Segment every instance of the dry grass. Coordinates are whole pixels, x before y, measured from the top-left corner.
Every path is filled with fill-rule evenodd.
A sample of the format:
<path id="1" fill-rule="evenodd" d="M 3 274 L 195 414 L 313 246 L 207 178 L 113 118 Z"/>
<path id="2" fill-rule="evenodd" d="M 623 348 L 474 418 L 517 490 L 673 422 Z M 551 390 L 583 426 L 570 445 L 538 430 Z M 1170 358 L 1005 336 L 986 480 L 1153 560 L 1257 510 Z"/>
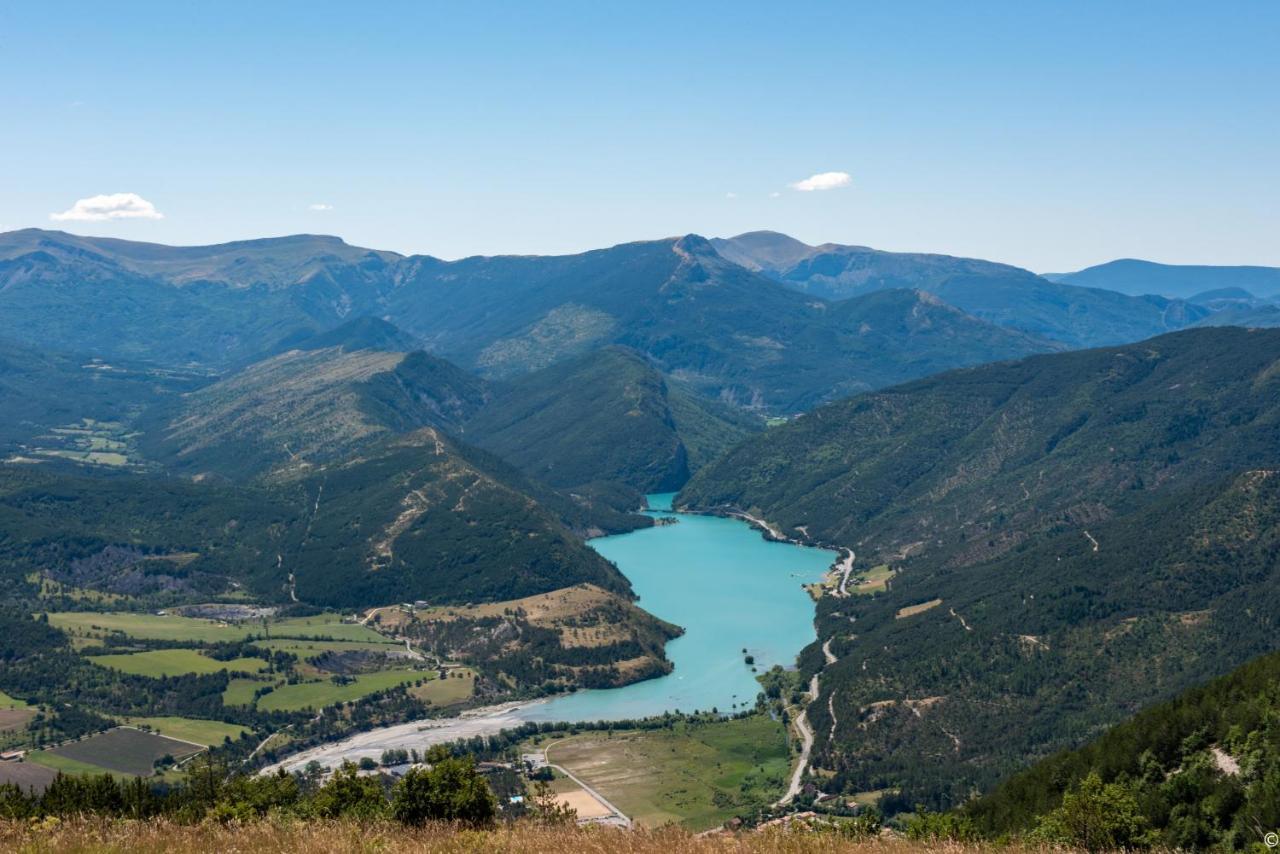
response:
<path id="1" fill-rule="evenodd" d="M 585 583 L 523 598 L 475 605 L 423 608 L 411 614 L 394 605 L 372 610 L 379 616 L 379 626 L 385 631 L 401 631 L 406 624 L 415 620 L 426 622 L 499 617 L 509 612 L 521 612 L 532 625 L 557 631 L 563 647 L 596 647 L 629 640 L 633 636 L 626 622 L 598 621 L 592 623 L 587 615 L 606 606 L 619 606 L 626 610 L 638 609 L 622 597 L 589 583 Z M 648 658 L 641 658 L 631 664 L 637 667 L 648 664 Z M 626 669 L 627 663 L 619 663 L 619 667 Z"/>
<path id="2" fill-rule="evenodd" d="M 902 619 L 922 613 L 936 607 L 941 604 L 943 600 L 939 598 L 922 603 L 902 608 L 897 611 L 896 615 L 896 619 Z"/>
<path id="3" fill-rule="evenodd" d="M 115 854 L 166 854 L 173 851 L 215 851 L 221 854 L 247 854 L 251 852 L 307 852 L 313 854 L 359 851 L 398 854 L 412 852 L 475 852 L 479 854 L 540 854 L 544 852 L 595 854 L 832 854 L 836 852 L 864 852 L 868 854 L 903 854 L 927 850 L 964 854 L 993 849 L 945 842 L 929 845 L 885 838 L 855 842 L 830 835 L 778 829 L 764 832 L 698 837 L 680 829 L 629 830 L 595 827 L 545 827 L 523 823 L 488 831 L 462 830 L 446 826 L 409 829 L 390 823 L 267 820 L 244 825 L 207 823 L 188 827 L 160 820 L 145 822 L 87 820 L 0 822 L 0 850 L 19 852 L 111 852 Z"/>

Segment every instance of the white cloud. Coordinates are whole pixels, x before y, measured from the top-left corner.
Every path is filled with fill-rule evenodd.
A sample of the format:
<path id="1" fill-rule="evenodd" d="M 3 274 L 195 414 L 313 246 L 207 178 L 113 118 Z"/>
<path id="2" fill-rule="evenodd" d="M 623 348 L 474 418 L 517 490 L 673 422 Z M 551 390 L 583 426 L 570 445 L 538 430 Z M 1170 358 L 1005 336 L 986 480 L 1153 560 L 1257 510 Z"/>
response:
<path id="1" fill-rule="evenodd" d="M 728 199 L 735 199 L 738 197 L 736 192 L 727 192 L 725 197 Z"/>
<path id="2" fill-rule="evenodd" d="M 849 186 L 853 180 L 848 172 L 836 171 L 815 174 L 807 178 L 788 185 L 795 190 L 805 192 L 829 190 Z"/>
<path id="3" fill-rule="evenodd" d="M 314 211 L 326 212 L 333 210 L 333 205 L 326 203 L 319 202 L 309 205 L 309 210 Z"/>
<path id="4" fill-rule="evenodd" d="M 770 198 L 777 198 L 781 196 L 780 192 L 774 191 L 776 192 L 771 192 L 769 195 Z"/>
<path id="5" fill-rule="evenodd" d="M 99 195 L 79 200 L 69 209 L 61 213 L 49 214 L 52 221 L 95 221 L 136 218 L 143 219 L 163 219 L 163 214 L 158 212 L 152 203 L 133 193 L 118 193 Z"/>

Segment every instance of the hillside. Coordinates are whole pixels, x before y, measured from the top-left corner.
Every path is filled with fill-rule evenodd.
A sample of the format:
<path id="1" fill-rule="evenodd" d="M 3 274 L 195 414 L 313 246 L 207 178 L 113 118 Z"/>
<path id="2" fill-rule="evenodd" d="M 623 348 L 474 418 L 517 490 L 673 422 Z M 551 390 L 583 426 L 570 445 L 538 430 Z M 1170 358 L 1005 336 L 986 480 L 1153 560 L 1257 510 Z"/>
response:
<path id="1" fill-rule="evenodd" d="M 887 252 L 866 247 L 829 244 L 812 247 L 775 232 L 755 232 L 711 242 L 724 257 L 762 273 L 793 289 L 836 301 L 885 289 L 906 288 L 925 290 L 967 313 L 1000 326 L 1016 329 L 1075 348 L 1125 343 L 1184 328 L 1210 313 L 1209 309 L 1159 297 L 1136 297 L 1095 286 L 1085 287 L 1053 282 L 1017 267 L 980 260 L 932 254 Z"/>
<path id="2" fill-rule="evenodd" d="M 955 372 L 833 404 L 747 441 L 696 475 L 676 500 L 685 507 L 745 509 L 794 536 L 853 548 L 861 571 L 884 564 L 896 571 L 884 595 L 822 599 L 818 631 L 840 660 L 825 670 L 822 697 L 810 707 L 811 721 L 829 736 L 817 745 L 817 766 L 838 771 L 834 785 L 853 791 L 901 785 L 903 805 L 952 802 L 1033 757 L 1075 743 L 1129 713 L 1272 648 L 1265 608 L 1274 586 L 1275 479 L 1258 473 L 1276 469 L 1280 406 L 1280 333 L 1225 328 L 1182 332 L 1127 347 L 1048 356 Z M 805 651 L 805 670 L 822 667 L 817 645 Z"/>
<path id="3" fill-rule="evenodd" d="M 1271 328 L 1280 327 L 1280 305 L 1263 304 L 1265 305 L 1226 307 L 1200 320 L 1196 326 L 1236 326 L 1248 328 Z"/>
<path id="4" fill-rule="evenodd" d="M 924 345 L 945 368 L 1044 351 L 1043 343 L 909 298 L 868 318 L 828 311 L 829 305 L 722 259 L 700 236 L 636 243 L 570 256 L 477 257 L 448 262 L 426 256 L 404 257 L 346 246 L 334 238 L 300 237 L 250 241 L 218 247 L 169 247 L 76 237 L 58 232 L 28 230 L 0 235 L 0 334 L 27 343 L 114 358 L 145 358 L 173 366 L 194 363 L 220 370 L 260 359 L 263 354 L 362 316 L 382 317 L 424 343 L 427 350 L 491 377 L 513 377 L 608 344 L 626 345 L 648 356 L 660 370 L 703 394 L 742 406 L 794 412 L 843 393 L 882 386 L 920 375 L 901 366 L 902 357 Z M 862 339 L 864 323 L 875 327 L 911 326 L 911 341 L 883 335 L 873 345 Z"/>
<path id="5" fill-rule="evenodd" d="M 1219 846 L 1235 850 L 1258 844 L 1264 831 L 1280 824 L 1280 802 L 1276 800 L 1275 782 L 1280 772 L 1280 654 L 1273 653 L 1252 661 L 1224 676 L 1139 713 L 1078 750 L 1060 753 L 1013 777 L 987 796 L 963 808 L 982 832 L 992 835 L 1031 831 L 1061 805 L 1064 793 L 1075 789 L 1092 773 L 1104 784 L 1118 784 L 1132 795 L 1154 844 L 1170 849 L 1199 850 Z"/>
<path id="6" fill-rule="evenodd" d="M 365 348 L 365 344 L 392 346 L 398 338 L 390 334 L 367 335 L 362 323 L 347 336 L 331 332 L 299 342 L 300 346 L 255 364 L 156 410 L 149 418 L 148 453 L 182 473 L 219 475 L 236 478 L 296 473 L 345 456 L 372 440 L 429 426 L 455 431 L 489 399 L 487 384 L 453 365 L 423 352 L 407 353 Z"/>
<path id="7" fill-rule="evenodd" d="M 624 348 L 608 347 L 516 379 L 466 424 L 467 439 L 493 452 L 536 478 L 556 487 L 573 488 L 596 481 L 619 482 L 642 493 L 674 491 L 686 481 L 690 473 L 760 426 L 755 421 L 735 411 L 683 391 L 669 383 L 642 355 Z"/>
<path id="8" fill-rule="evenodd" d="M 1261 297 L 1280 295 L 1280 268 L 1251 266 L 1172 265 L 1134 259 L 1121 259 L 1069 273 L 1046 274 L 1046 278 L 1065 283 L 1095 288 L 1104 288 L 1132 295 L 1151 294 L 1187 298 L 1206 291 L 1228 288 L 1239 288 Z"/>
<path id="9" fill-rule="evenodd" d="M 0 577 L 6 589 L 31 597 L 42 576 L 83 590 L 125 594 L 160 605 L 231 591 L 234 582 L 270 602 L 297 600 L 315 605 L 351 608 L 417 599 L 439 602 L 477 602 L 517 598 L 588 581 L 608 590 L 627 592 L 628 581 L 565 525 L 591 526 L 598 517 L 591 509 L 549 493 L 550 510 L 532 496 L 543 494 L 502 463 L 427 429 L 364 446 L 358 456 L 322 467 L 286 483 L 267 486 L 223 486 L 170 478 L 106 475 L 22 465 L 0 465 L 0 528 L 8 533 L 0 547 Z"/>
<path id="10" fill-rule="evenodd" d="M 87 419 L 124 425 L 149 408 L 209 381 L 203 374 L 170 370 L 144 363 L 104 361 L 0 339 L 0 459 L 16 452 L 31 456 L 66 452 L 70 442 L 78 437 L 66 432 L 79 428 Z"/>

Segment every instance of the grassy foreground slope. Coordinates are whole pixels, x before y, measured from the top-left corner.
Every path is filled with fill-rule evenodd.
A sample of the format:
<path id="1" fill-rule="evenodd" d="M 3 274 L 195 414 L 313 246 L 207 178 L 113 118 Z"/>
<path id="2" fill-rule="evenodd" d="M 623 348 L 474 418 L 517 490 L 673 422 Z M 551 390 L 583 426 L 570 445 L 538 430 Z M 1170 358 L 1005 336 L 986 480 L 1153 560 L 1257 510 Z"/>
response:
<path id="1" fill-rule="evenodd" d="M 467 438 L 554 487 L 575 488 L 594 481 L 620 482 L 643 493 L 673 491 L 685 482 L 691 470 L 748 435 L 757 423 L 741 413 L 694 396 L 670 384 L 640 353 L 620 347 L 608 347 L 516 379 L 467 424 Z"/>
<path id="2" fill-rule="evenodd" d="M 881 595 L 825 598 L 818 605 L 820 639 L 838 659 L 823 670 L 821 695 L 809 708 L 816 766 L 835 773 L 823 787 L 851 792 L 897 787 L 897 806 L 957 803 L 1034 758 L 1080 743 L 1126 716 L 1275 648 L 1273 620 L 1279 585 L 1280 471 L 1280 332 L 1215 329 L 1178 333 L 1127 347 L 1058 355 L 963 371 L 831 405 L 743 444 L 691 480 L 678 501 L 698 508 L 744 508 L 792 534 L 854 548 L 859 571 L 887 563 L 896 572 Z M 819 643 L 801 656 L 806 674 L 824 667 Z"/>

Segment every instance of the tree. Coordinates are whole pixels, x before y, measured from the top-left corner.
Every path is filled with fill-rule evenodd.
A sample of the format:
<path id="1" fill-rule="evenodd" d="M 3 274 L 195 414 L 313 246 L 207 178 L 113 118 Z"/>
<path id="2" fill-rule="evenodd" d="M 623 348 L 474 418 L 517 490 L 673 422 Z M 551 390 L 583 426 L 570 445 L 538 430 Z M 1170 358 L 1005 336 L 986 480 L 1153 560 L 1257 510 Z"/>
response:
<path id="1" fill-rule="evenodd" d="M 1146 844 L 1144 836 L 1145 820 L 1140 813 L 1136 799 L 1129 787 L 1117 782 L 1104 784 L 1096 771 L 1091 773 L 1063 796 L 1062 805 L 1042 818 L 1033 835 L 1047 842 L 1074 846 L 1093 852 L 1139 847 Z"/>
<path id="2" fill-rule="evenodd" d="M 312 799 L 312 808 L 317 815 L 328 818 L 349 817 L 363 819 L 382 817 L 386 813 L 387 801 L 378 778 L 372 776 L 360 777 L 354 764 L 345 762 L 315 794 Z"/>
<path id="3" fill-rule="evenodd" d="M 546 780 L 541 778 L 536 778 L 531 799 L 531 810 L 536 819 L 543 823 L 557 825 L 573 823 L 577 818 L 577 810 L 565 803 L 560 801 Z"/>
<path id="4" fill-rule="evenodd" d="M 472 757 L 461 758 L 444 755 L 434 750 L 427 758 L 432 763 L 429 769 L 412 768 L 402 777 L 393 790 L 391 811 L 394 818 L 407 825 L 420 825 L 428 821 L 454 821 L 474 825 L 484 825 L 492 822 L 497 812 L 497 802 L 485 779 L 476 769 Z"/>

